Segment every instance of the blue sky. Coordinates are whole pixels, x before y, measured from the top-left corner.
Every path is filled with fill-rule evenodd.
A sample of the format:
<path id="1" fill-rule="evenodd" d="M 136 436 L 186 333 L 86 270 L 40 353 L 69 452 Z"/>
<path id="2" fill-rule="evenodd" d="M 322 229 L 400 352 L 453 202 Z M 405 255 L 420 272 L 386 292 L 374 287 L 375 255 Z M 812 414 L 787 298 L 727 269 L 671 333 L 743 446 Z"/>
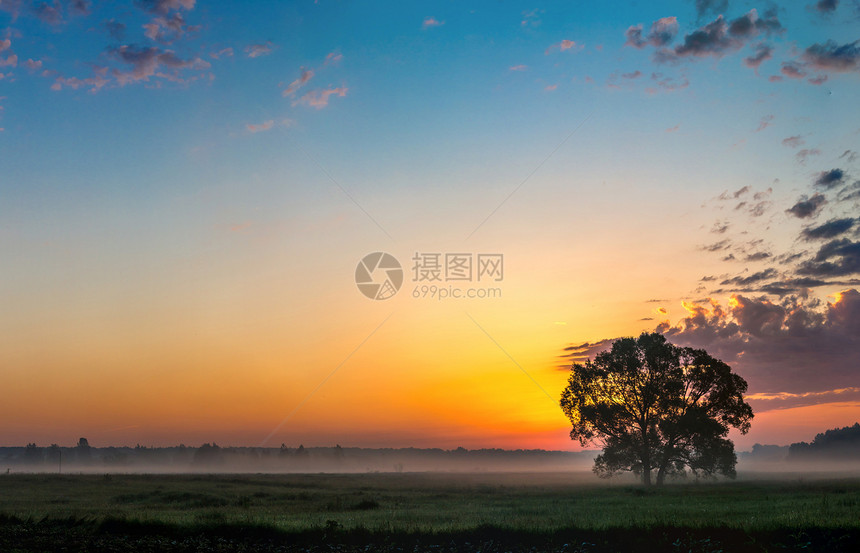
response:
<path id="1" fill-rule="evenodd" d="M 7 2 L 0 2 L 0 278 L 5 352 L 0 367 L 17 383 L 22 403 L 49 381 L 60 383 L 42 400 L 7 407 L 20 421 L 0 431 L 13 442 L 37 427 L 46 440 L 78 432 L 39 417 L 40 401 L 63 402 L 60 392 L 97 381 L 108 391 L 153 381 L 146 394 L 209 378 L 204 367 L 214 362 L 232 385 L 199 393 L 195 405 L 206 428 L 166 424 L 150 412 L 105 404 L 67 423 L 97 437 L 107 415 L 162 443 L 227 431 L 214 406 L 227 389 L 240 389 L 231 415 L 242 420 L 226 439 L 245 443 L 285 409 L 269 381 L 280 381 L 294 404 L 397 306 L 397 331 L 376 346 L 385 363 L 368 370 L 385 380 L 401 365 L 448 349 L 464 355 L 428 386 L 435 390 L 490 376 L 498 360 L 462 328 L 463 310 L 493 322 L 507 347 L 547 390 L 564 385 L 557 363 L 562 348 L 660 328 L 684 342 L 718 351 L 749 380 L 763 411 L 775 413 L 759 441 L 793 439 L 799 411 L 780 419 L 777 410 L 818 408 L 830 425 L 860 413 L 852 358 L 858 345 L 857 150 L 860 116 L 856 106 L 860 60 L 857 2 L 769 3 L 729 1 L 500 3 L 256 2 L 252 7 L 192 0 Z M 402 293 L 388 304 L 367 303 L 350 280 L 357 259 L 383 249 L 406 261 L 416 251 L 505 252 L 509 272 L 503 300 L 430 307 Z M 478 413 L 462 412 L 438 428 L 456 427 L 464 443 L 514 446 L 518 439 L 493 426 L 494 408 L 483 404 Z M 564 418 L 539 394 L 521 436 L 540 435 L 540 446 L 568 448 Z M 413 444 L 403 430 L 366 413 L 353 431 L 360 443 Z M 335 400 L 322 400 L 287 436 L 311 432 L 336 441 L 337 431 L 322 414 Z M 378 399 L 383 413 L 395 410 L 396 396 L 419 382 L 394 379 Z M 782 377 L 771 369 L 801 327 L 794 365 Z M 833 357 L 831 379 L 813 379 L 813 367 L 824 351 Z M 430 424 L 439 414 L 428 406 L 415 410 L 413 424 Z M 521 394 L 516 372 L 504 377 L 512 403 Z M 442 430 L 427 443 L 444 443 Z"/>

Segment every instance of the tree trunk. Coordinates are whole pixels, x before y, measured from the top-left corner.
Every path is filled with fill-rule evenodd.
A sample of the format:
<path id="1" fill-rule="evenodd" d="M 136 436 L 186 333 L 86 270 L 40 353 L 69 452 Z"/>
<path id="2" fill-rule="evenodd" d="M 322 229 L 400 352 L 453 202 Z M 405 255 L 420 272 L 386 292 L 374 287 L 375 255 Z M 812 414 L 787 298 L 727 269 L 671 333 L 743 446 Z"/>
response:
<path id="1" fill-rule="evenodd" d="M 643 470 L 642 477 L 642 482 L 644 486 L 649 487 L 651 486 L 651 472 L 650 468 L 647 468 Z"/>
<path id="2" fill-rule="evenodd" d="M 661 487 L 664 483 L 665 476 L 666 470 L 665 466 L 661 466 L 658 471 L 656 479 L 656 485 Z"/>

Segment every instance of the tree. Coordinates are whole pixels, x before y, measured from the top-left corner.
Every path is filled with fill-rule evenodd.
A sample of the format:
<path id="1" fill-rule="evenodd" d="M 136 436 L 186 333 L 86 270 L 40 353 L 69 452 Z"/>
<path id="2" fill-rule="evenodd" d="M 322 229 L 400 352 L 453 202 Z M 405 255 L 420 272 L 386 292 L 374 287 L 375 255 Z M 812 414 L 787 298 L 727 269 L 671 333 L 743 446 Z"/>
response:
<path id="1" fill-rule="evenodd" d="M 583 363 L 574 363 L 559 405 L 572 423 L 571 438 L 583 445 L 601 443 L 604 451 L 595 460 L 594 471 L 598 476 L 609 477 L 623 471 L 631 471 L 641 476 L 643 484 L 650 486 L 652 471 L 657 470 L 656 483 L 661 486 L 668 475 L 684 474 L 687 466 L 697 476 L 719 474 L 734 477 L 736 461 L 733 442 L 727 438 L 730 427 L 738 428 L 743 435 L 748 432 L 753 415 L 752 408 L 742 399 L 748 384 L 725 363 L 712 357 L 703 350 L 674 346 L 660 333 L 644 333 L 638 338 L 623 338 L 615 341 L 610 349 Z"/>

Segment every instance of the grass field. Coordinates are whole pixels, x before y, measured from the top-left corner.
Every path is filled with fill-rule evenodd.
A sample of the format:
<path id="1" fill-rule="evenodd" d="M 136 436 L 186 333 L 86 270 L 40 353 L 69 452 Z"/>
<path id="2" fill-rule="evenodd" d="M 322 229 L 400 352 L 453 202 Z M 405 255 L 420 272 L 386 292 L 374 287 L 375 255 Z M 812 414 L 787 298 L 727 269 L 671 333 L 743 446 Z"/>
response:
<path id="1" fill-rule="evenodd" d="M 661 535 L 646 542 L 680 546 L 672 550 L 733 551 L 722 543 L 729 535 L 757 551 L 773 550 L 763 546 L 780 538 L 778 550 L 845 550 L 846 543 L 856 545 L 860 528 L 860 479 L 749 481 L 670 485 L 660 489 L 645 489 L 632 483 L 605 484 L 583 474 L 466 474 L 424 473 L 414 474 L 208 475 L 75 475 L 13 474 L 0 476 L 0 502 L 6 546 L 16 545 L 9 532 L 51 534 L 59 524 L 68 526 L 65 535 L 102 536 L 202 535 L 253 528 L 257 536 L 290 536 L 289 543 L 312 541 L 362 535 L 374 543 L 394 537 L 445 536 L 453 540 L 506 538 L 507 545 L 536 540 L 547 548 L 574 531 L 580 550 L 612 550 L 616 537 Z M 682 538 L 694 540 L 688 548 Z M 96 550 L 89 541 L 84 550 Z M 18 551 L 40 550 L 21 546 Z M 37 539 L 33 547 L 45 547 Z"/>

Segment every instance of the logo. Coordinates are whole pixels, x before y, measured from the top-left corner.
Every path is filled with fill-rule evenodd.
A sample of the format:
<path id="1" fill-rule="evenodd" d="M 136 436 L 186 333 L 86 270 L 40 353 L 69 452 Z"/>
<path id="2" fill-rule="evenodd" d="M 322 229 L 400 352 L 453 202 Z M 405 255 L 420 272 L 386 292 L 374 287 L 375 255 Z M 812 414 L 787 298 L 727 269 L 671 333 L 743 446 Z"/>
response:
<path id="1" fill-rule="evenodd" d="M 393 297 L 401 287 L 404 279 L 403 270 L 397 259 L 390 254 L 383 252 L 374 252 L 363 257 L 357 265 L 355 273 L 355 281 L 358 288 L 366 297 L 375 300 L 383 300 Z"/>

